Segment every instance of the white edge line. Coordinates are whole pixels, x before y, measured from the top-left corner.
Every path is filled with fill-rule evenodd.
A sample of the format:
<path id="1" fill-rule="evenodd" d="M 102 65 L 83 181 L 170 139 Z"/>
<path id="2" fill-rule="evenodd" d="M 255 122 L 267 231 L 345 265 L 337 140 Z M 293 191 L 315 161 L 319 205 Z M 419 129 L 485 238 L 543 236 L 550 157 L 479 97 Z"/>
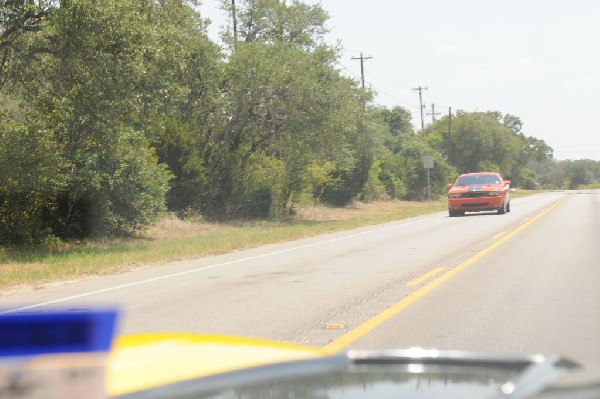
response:
<path id="1" fill-rule="evenodd" d="M 181 272 L 169 274 L 161 276 L 119 285 L 71 296 L 43 302 L 17 308 L 0 311 L 0 315 L 43 307 L 99 294 L 145 284 L 211 269 L 262 258 L 293 251 L 321 245 L 369 234 L 392 229 L 416 223 L 440 218 L 440 216 L 435 216 L 379 228 L 318 242 L 285 249 L 221 263 L 197 268 Z"/>

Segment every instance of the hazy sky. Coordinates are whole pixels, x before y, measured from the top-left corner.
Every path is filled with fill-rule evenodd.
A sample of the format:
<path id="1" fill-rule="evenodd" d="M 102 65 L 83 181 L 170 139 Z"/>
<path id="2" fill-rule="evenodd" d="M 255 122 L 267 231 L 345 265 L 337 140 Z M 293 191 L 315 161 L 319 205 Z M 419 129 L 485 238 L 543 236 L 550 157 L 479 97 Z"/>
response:
<path id="1" fill-rule="evenodd" d="M 435 104 L 435 111 L 447 114 L 448 110 L 483 111 L 494 110 L 519 116 L 524 124 L 523 133 L 545 140 L 554 149 L 556 159 L 600 159 L 600 1 L 592 0 L 428 0 L 323 0 L 318 2 L 330 14 L 328 42 L 334 43 L 339 39 L 345 51 L 339 65 L 345 74 L 360 79 L 360 62 L 350 58 L 363 55 L 374 57 L 365 62 L 365 83 L 379 93 L 375 102 L 389 107 L 399 105 L 413 112 L 413 125 L 420 127 L 419 101 L 416 86 L 429 87 L 422 93 L 427 114 L 432 112 L 431 104 Z M 204 0 L 199 11 L 213 22 L 208 34 L 216 41 L 218 28 L 225 23 L 227 17 L 218 7 L 219 0 Z M 431 123 L 431 115 L 426 115 L 425 123 Z M 306 0 L 305 3 L 316 4 L 315 0 Z"/>

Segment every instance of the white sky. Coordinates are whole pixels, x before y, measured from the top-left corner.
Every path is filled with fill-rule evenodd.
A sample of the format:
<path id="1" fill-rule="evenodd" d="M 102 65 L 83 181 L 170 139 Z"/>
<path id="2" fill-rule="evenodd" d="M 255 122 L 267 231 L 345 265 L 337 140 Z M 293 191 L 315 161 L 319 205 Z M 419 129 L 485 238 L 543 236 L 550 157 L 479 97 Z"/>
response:
<path id="1" fill-rule="evenodd" d="M 360 62 L 350 58 L 363 55 L 374 57 L 365 62 L 365 83 L 378 92 L 376 103 L 390 107 L 400 105 L 413 112 L 413 125 L 420 127 L 419 101 L 417 92 L 410 89 L 421 86 L 429 88 L 422 94 L 427 113 L 431 113 L 431 104 L 435 104 L 435 111 L 447 114 L 448 110 L 483 111 L 493 110 L 518 116 L 524 124 L 523 133 L 545 140 L 554 150 L 556 159 L 600 159 L 600 1 L 592 0 L 412 0 L 323 0 L 319 3 L 330 14 L 328 42 L 340 40 L 345 51 L 340 63 L 345 73 L 360 80 Z M 208 34 L 217 41 L 219 27 L 225 23 L 227 17 L 218 7 L 219 0 L 204 0 L 199 12 L 213 22 Z M 426 114 L 425 123 L 431 123 L 431 116 Z M 305 0 L 313 5 L 316 0 Z"/>

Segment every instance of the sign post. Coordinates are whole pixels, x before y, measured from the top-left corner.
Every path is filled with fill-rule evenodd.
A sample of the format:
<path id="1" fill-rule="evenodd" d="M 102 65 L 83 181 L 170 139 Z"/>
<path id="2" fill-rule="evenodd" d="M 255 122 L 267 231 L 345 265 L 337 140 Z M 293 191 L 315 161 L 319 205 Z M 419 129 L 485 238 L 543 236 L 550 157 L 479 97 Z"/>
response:
<path id="1" fill-rule="evenodd" d="M 430 200 L 430 171 L 434 166 L 434 157 L 432 156 L 423 156 L 422 159 L 423 165 L 424 167 L 427 171 L 427 199 Z"/>

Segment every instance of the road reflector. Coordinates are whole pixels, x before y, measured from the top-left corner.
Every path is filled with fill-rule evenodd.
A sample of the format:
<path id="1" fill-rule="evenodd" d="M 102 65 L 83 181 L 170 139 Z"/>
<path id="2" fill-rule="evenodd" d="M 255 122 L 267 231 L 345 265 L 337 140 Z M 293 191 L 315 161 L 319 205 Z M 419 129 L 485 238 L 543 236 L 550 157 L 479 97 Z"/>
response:
<path id="1" fill-rule="evenodd" d="M 340 323 L 329 323 L 331 324 L 327 324 L 326 329 L 344 329 L 345 327 L 345 325 Z"/>

